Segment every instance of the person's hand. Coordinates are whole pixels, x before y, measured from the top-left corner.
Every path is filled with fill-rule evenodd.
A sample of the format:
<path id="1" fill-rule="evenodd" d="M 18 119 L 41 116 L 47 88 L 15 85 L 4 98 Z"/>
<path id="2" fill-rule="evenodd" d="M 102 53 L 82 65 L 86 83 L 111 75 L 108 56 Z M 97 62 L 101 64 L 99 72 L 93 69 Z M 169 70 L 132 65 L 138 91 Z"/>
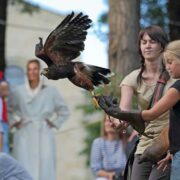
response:
<path id="1" fill-rule="evenodd" d="M 98 101 L 99 105 L 108 115 L 113 117 L 130 123 L 134 129 L 145 136 L 149 138 L 151 138 L 151 137 L 144 133 L 145 129 L 145 122 L 142 118 L 141 112 L 139 111 L 136 112 L 132 111 L 122 111 L 119 106 L 116 99 L 115 99 L 111 96 L 96 96 L 96 98 Z"/>
<path id="2" fill-rule="evenodd" d="M 105 111 L 108 115 L 116 118 L 117 117 L 117 113 L 120 111 L 121 111 L 119 107 L 119 104 L 117 103 L 117 99 L 116 99 L 111 96 L 96 96 L 96 98 L 100 107 Z"/>
<path id="3" fill-rule="evenodd" d="M 46 118 L 47 125 L 51 128 L 57 128 L 52 122 L 47 119 Z"/>
<path id="4" fill-rule="evenodd" d="M 162 169 L 162 171 L 165 171 L 167 167 L 169 162 L 172 158 L 171 154 L 169 153 L 168 153 L 165 158 L 161 160 L 158 162 L 157 161 L 158 169 L 157 167 L 158 170 Z"/>
<path id="5" fill-rule="evenodd" d="M 11 129 L 14 127 L 18 129 L 20 129 L 22 125 L 22 120 L 15 122 L 11 127 Z"/>
<path id="6" fill-rule="evenodd" d="M 114 176 L 115 176 L 115 172 L 108 172 L 108 180 L 113 180 Z"/>
<path id="7" fill-rule="evenodd" d="M 113 128 L 119 131 L 125 131 L 127 128 L 129 124 L 130 123 L 128 123 L 124 121 L 122 121 L 118 119 L 110 117 L 111 125 Z"/>

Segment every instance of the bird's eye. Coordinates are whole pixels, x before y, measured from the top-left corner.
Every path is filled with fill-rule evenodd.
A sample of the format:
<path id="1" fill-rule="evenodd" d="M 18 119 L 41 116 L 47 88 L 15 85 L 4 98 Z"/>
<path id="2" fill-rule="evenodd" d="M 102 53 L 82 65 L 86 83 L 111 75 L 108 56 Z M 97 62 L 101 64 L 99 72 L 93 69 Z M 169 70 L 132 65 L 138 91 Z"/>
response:
<path id="1" fill-rule="evenodd" d="M 48 68 L 44 68 L 44 69 L 47 73 L 49 70 Z"/>

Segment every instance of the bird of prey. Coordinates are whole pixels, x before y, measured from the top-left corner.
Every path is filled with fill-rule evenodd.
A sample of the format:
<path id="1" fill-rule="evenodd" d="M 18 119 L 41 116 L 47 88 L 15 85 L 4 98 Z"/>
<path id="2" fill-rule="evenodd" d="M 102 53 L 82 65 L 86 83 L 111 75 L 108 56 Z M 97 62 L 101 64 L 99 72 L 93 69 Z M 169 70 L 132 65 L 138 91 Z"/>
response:
<path id="1" fill-rule="evenodd" d="M 48 68 L 44 68 L 41 73 L 41 74 L 45 76 L 49 79 L 56 80 L 64 78 L 68 78 L 71 82 L 77 86 L 90 91 L 94 98 L 94 93 L 93 91 L 95 86 L 102 84 L 107 84 L 111 81 L 105 76 L 111 73 L 110 69 L 85 64 L 81 62 L 73 61 L 76 57 L 77 58 L 84 49 L 84 42 L 86 38 L 87 31 L 90 27 L 92 22 L 87 15 L 83 15 L 83 12 L 76 15 L 72 12 L 71 14 L 67 15 L 64 19 L 49 35 L 46 40 L 43 46 L 43 39 L 39 37 L 40 43 L 36 44 L 35 51 L 35 55 L 42 60 L 47 64 Z"/>

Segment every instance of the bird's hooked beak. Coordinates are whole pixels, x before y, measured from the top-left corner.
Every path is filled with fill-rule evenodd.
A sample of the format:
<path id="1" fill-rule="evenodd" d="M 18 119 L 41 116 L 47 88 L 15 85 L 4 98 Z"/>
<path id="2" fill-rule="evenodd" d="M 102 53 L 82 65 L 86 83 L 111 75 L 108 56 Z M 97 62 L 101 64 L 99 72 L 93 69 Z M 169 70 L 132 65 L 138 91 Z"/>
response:
<path id="1" fill-rule="evenodd" d="M 41 75 L 45 75 L 45 77 L 48 73 L 49 69 L 48 68 L 44 68 L 40 74 Z"/>

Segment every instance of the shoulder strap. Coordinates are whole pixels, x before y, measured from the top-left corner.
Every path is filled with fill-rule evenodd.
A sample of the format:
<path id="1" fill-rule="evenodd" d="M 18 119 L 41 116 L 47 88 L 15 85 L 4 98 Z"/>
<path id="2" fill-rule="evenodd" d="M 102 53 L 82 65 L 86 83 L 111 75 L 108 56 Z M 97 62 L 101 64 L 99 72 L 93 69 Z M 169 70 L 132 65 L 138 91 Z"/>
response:
<path id="1" fill-rule="evenodd" d="M 153 95 L 149 104 L 148 109 L 150 109 L 162 96 L 164 89 L 165 86 L 167 82 L 170 78 L 169 74 L 166 70 L 164 71 L 163 71 L 159 77 L 158 81 L 157 82 Z"/>

